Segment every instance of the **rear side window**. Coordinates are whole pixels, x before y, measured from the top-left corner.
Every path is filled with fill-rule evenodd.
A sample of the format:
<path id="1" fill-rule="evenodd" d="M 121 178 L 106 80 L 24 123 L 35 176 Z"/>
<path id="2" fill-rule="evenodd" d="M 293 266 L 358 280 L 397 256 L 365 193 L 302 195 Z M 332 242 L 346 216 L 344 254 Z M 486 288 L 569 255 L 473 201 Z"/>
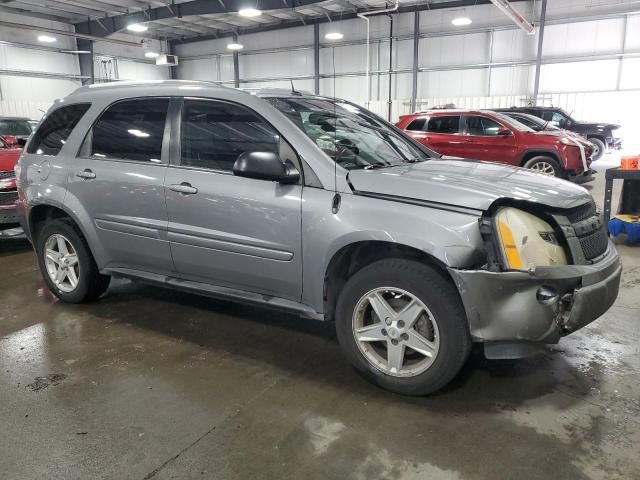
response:
<path id="1" fill-rule="evenodd" d="M 480 136 L 493 136 L 498 135 L 498 133 L 502 127 L 500 124 L 488 118 L 480 116 L 466 116 L 467 132 L 469 135 Z"/>
<path id="2" fill-rule="evenodd" d="M 121 101 L 112 105 L 106 110 L 92 128 L 91 155 L 95 157 L 161 163 L 162 146 L 169 100 L 165 98 L 149 98 Z"/>
<path id="3" fill-rule="evenodd" d="M 89 108 L 91 104 L 85 103 L 62 106 L 48 115 L 37 130 L 30 142 L 28 147 L 27 152 L 31 154 L 46 155 L 57 155 L 60 151 L 74 128 Z"/>
<path id="4" fill-rule="evenodd" d="M 406 128 L 406 130 L 415 131 L 423 131 L 426 122 L 426 118 L 420 118 L 413 120 Z"/>
<path id="5" fill-rule="evenodd" d="M 280 140 L 278 132 L 254 112 L 242 106 L 217 101 L 185 99 L 183 107 L 181 129 L 181 165 L 225 171 L 232 171 L 235 162 L 241 153 L 256 151 L 279 153 Z"/>
<path id="6" fill-rule="evenodd" d="M 450 115 L 452 116 L 435 116 L 430 118 L 427 124 L 427 132 L 438 133 L 454 134 L 459 133 L 460 120 L 460 116 Z"/>

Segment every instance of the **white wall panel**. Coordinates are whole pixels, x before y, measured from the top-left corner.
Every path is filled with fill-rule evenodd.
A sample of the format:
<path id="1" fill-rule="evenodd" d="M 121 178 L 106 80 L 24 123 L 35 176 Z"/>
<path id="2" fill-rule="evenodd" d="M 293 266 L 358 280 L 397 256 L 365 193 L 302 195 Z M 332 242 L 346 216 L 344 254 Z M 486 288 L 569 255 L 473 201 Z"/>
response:
<path id="1" fill-rule="evenodd" d="M 560 57 L 610 53 L 620 51 L 622 47 L 623 18 L 611 19 L 573 23 L 568 24 L 548 25 L 545 30 L 543 50 L 543 57 Z"/>
<path id="2" fill-rule="evenodd" d="M 628 15 L 627 33 L 626 46 L 627 50 L 634 51 L 640 51 L 640 15 Z"/>
<path id="3" fill-rule="evenodd" d="M 490 90 L 488 93 L 492 96 L 516 95 L 531 90 L 533 83 L 534 67 L 528 66 L 509 66 L 507 67 L 492 67 L 490 75 Z"/>
<path id="4" fill-rule="evenodd" d="M 269 80 L 271 81 L 253 82 L 242 82 L 240 86 L 241 88 L 250 89 L 276 88 L 291 90 L 291 80 Z M 313 92 L 314 84 L 313 80 L 297 79 L 298 80 L 293 80 L 294 88 L 299 91 Z"/>
<path id="5" fill-rule="evenodd" d="M 313 63 L 314 59 L 312 50 L 296 50 L 253 55 L 240 54 L 240 73 L 242 78 L 257 78 L 284 77 L 308 75 L 313 75 L 314 66 Z"/>
<path id="6" fill-rule="evenodd" d="M 76 56 L 67 54 L 6 46 L 0 45 L 0 68 L 6 69 L 28 71 L 34 71 L 67 74 L 79 74 L 79 66 Z"/>
<path id="7" fill-rule="evenodd" d="M 280 32 L 268 32 L 246 35 L 242 35 L 239 40 L 244 46 L 245 50 L 269 49 L 283 47 L 313 45 L 313 26 L 304 27 L 287 28 L 285 36 Z M 230 42 L 229 38 L 223 45 L 226 50 L 226 43 Z"/>
<path id="8" fill-rule="evenodd" d="M 56 99 L 63 98 L 81 86 L 80 82 L 75 80 L 37 78 L 18 76 L 8 76 L 2 75 L 0 79 L 0 90 L 2 94 L 0 101 L 0 115 L 15 116 L 25 116 L 38 120 Z"/>
<path id="9" fill-rule="evenodd" d="M 481 69 L 455 70 L 446 71 L 422 72 L 418 73 L 418 96 L 424 98 L 428 97 L 469 96 L 481 96 L 486 95 L 488 78 L 488 69 Z"/>
<path id="10" fill-rule="evenodd" d="M 320 51 L 320 72 L 330 74 L 334 72 L 333 63 L 335 60 L 335 73 L 344 73 L 360 71 L 365 71 L 366 67 L 366 45 L 353 45 L 347 46 L 328 48 L 322 48 Z M 372 45 L 370 49 L 371 65 L 373 69 L 376 64 L 376 51 L 377 46 Z"/>
<path id="11" fill-rule="evenodd" d="M 549 64 L 542 65 L 540 80 L 540 92 L 574 92 L 614 90 L 617 86 L 618 60 L 603 60 L 601 61 L 595 61 Z"/>
<path id="12" fill-rule="evenodd" d="M 419 51 L 419 65 L 422 67 L 436 67 L 444 65 L 454 65 L 484 63 L 489 62 L 489 33 L 486 32 L 472 34 L 456 35 L 424 38 L 420 40 Z"/>
<path id="13" fill-rule="evenodd" d="M 169 78 L 168 67 L 162 67 L 151 64 L 121 59 L 120 59 L 118 61 L 118 79 L 123 80 L 161 80 Z"/>
<path id="14" fill-rule="evenodd" d="M 622 73 L 620 87 L 623 90 L 636 89 L 640 89 L 640 58 L 627 58 L 623 60 Z M 636 106 L 640 106 L 639 102 Z"/>
<path id="15" fill-rule="evenodd" d="M 510 29 L 508 30 L 498 30 L 493 32 L 493 51 L 492 58 L 493 62 L 501 62 L 530 60 L 535 58 L 537 50 L 537 35 L 527 35 L 522 29 Z"/>

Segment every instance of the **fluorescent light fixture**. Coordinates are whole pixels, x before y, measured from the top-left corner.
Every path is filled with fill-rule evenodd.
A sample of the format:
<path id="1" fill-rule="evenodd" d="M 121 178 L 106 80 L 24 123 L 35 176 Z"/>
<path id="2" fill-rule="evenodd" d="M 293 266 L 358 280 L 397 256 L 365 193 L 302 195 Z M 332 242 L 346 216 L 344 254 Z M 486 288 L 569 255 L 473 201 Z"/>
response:
<path id="1" fill-rule="evenodd" d="M 148 30 L 148 27 L 142 24 L 136 23 L 132 24 L 130 24 L 125 28 L 130 31 L 139 33 L 144 32 Z"/>
<path id="2" fill-rule="evenodd" d="M 245 47 L 242 44 L 238 43 L 231 43 L 227 44 L 227 49 L 235 51 L 241 50 Z"/>
<path id="3" fill-rule="evenodd" d="M 472 21 L 469 17 L 456 17 L 458 18 L 454 18 L 451 22 L 454 26 L 464 26 L 469 25 L 473 22 Z"/>
<path id="4" fill-rule="evenodd" d="M 325 39 L 334 41 L 336 40 L 340 40 L 344 38 L 344 36 L 342 33 L 338 32 L 330 32 L 325 35 Z"/>
<path id="5" fill-rule="evenodd" d="M 45 35 L 41 35 L 37 37 L 38 41 L 46 43 L 51 43 L 56 42 L 56 38 L 51 36 Z"/>
<path id="6" fill-rule="evenodd" d="M 159 53 L 151 51 L 147 51 L 146 53 L 145 51 L 145 57 L 148 58 L 157 58 L 159 55 Z"/>
<path id="7" fill-rule="evenodd" d="M 89 54 L 92 52 L 88 50 L 64 50 L 61 52 L 65 53 L 74 54 Z"/>
<path id="8" fill-rule="evenodd" d="M 257 17 L 261 15 L 262 13 L 259 9 L 253 8 L 243 8 L 237 11 L 240 16 L 251 18 Z"/>

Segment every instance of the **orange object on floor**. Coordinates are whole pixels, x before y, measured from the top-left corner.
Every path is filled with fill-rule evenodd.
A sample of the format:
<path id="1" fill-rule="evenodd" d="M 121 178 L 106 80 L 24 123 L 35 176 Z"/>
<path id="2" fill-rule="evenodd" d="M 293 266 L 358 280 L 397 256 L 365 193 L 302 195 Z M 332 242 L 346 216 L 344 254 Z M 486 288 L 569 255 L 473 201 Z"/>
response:
<path id="1" fill-rule="evenodd" d="M 627 170 L 634 169 L 640 169 L 640 156 L 623 156 L 621 159 L 621 169 Z"/>

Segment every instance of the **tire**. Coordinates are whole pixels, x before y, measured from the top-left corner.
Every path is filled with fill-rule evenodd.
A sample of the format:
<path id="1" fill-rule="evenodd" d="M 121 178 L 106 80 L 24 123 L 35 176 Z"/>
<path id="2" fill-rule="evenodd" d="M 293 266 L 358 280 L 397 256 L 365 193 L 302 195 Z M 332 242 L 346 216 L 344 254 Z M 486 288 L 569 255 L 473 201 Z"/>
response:
<path id="1" fill-rule="evenodd" d="M 554 158 L 547 156 L 542 155 L 540 156 L 536 156 L 528 160 L 524 163 L 523 167 L 537 172 L 551 176 L 562 178 L 565 176 L 563 171 L 558 163 Z"/>
<path id="2" fill-rule="evenodd" d="M 58 298 L 69 303 L 82 303 L 95 300 L 107 290 L 110 280 L 110 276 L 100 274 L 86 241 L 74 223 L 69 219 L 56 219 L 47 223 L 38 234 L 36 243 L 38 260 L 43 277 L 49 288 Z M 66 272 L 60 282 L 56 283 L 52 269 L 59 272 L 61 265 Z M 68 255 L 61 255 L 60 238 L 69 242 L 65 245 Z M 75 277 L 76 285 L 72 283 L 72 270 Z M 49 253 L 49 259 L 46 254 L 47 249 Z"/>
<path id="3" fill-rule="evenodd" d="M 369 381 L 389 391 L 413 396 L 430 394 L 447 385 L 461 369 L 470 353 L 471 341 L 465 311 L 455 286 L 441 272 L 430 266 L 413 260 L 391 258 L 377 261 L 360 270 L 347 281 L 337 303 L 336 312 L 336 326 L 337 336 L 343 352 L 358 372 Z M 386 292 L 381 295 L 391 295 L 388 305 L 396 301 L 395 313 L 403 309 L 405 297 L 393 297 L 398 292 L 404 292 L 418 301 L 413 304 L 426 307 L 412 328 L 394 321 L 389 325 L 378 321 L 379 316 L 373 314 L 373 304 L 366 307 L 368 299 L 367 295 L 382 290 Z M 437 345 L 430 358 L 409 347 L 409 341 L 415 338 L 417 332 L 432 345 Z M 380 329 L 380 340 L 356 341 L 356 334 L 363 338 L 362 329 L 375 329 L 379 325 L 388 327 L 388 333 Z M 393 371 L 390 367 L 389 348 L 396 349 L 400 346 L 404 360 L 399 361 L 400 369 Z M 359 319 L 368 317 L 371 324 L 360 328 Z M 404 327 L 404 333 L 398 338 L 400 327 Z M 393 340 L 400 343 L 392 345 Z"/>
<path id="4" fill-rule="evenodd" d="M 591 157 L 592 161 L 597 161 L 603 156 L 606 151 L 606 146 L 604 142 L 598 138 L 593 137 L 588 139 L 594 146 L 594 150 Z"/>

